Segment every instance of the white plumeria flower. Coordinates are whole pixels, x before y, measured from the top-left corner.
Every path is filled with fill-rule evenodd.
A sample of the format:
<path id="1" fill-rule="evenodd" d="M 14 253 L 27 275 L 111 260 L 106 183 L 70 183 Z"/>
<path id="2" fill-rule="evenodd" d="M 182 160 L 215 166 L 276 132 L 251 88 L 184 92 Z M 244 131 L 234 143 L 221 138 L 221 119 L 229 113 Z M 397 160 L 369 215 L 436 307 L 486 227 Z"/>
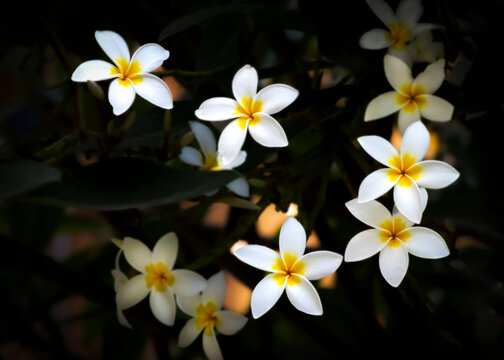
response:
<path id="1" fill-rule="evenodd" d="M 206 355 L 210 360 L 219 360 L 223 358 L 219 345 L 216 338 L 216 331 L 225 335 L 233 335 L 243 328 L 247 322 L 247 318 L 231 311 L 221 310 L 224 301 L 226 289 L 224 273 L 220 272 L 209 278 L 207 286 L 202 293 L 191 296 L 177 296 L 177 302 L 181 310 L 192 317 L 181 330 L 178 341 L 178 347 L 186 347 L 192 343 L 203 330 L 203 348 Z"/>
<path id="2" fill-rule="evenodd" d="M 232 82 L 232 89 L 235 99 L 220 97 L 212 98 L 203 102 L 195 114 L 200 120 L 217 121 L 233 119 L 224 129 L 220 137 L 218 146 L 224 159 L 229 162 L 238 154 L 245 140 L 248 128 L 253 139 L 265 147 L 284 147 L 288 145 L 286 134 L 281 126 L 271 115 L 279 112 L 292 103 L 298 96 L 298 90 L 284 84 L 277 84 L 269 85 L 257 92 L 258 82 L 258 75 L 256 69 L 249 65 L 245 65 L 235 75 Z"/>
<path id="3" fill-rule="evenodd" d="M 439 189 L 448 186 L 459 177 L 459 172 L 445 162 L 433 160 L 422 160 L 427 152 L 430 141 L 429 133 L 421 122 L 416 122 L 410 125 L 403 136 L 400 154 L 391 143 L 379 136 L 364 136 L 357 139 L 365 151 L 380 163 L 388 167 L 374 171 L 363 180 L 359 188 L 358 197 L 359 204 L 375 199 L 394 188 L 394 200 L 398 210 L 414 223 L 420 223 L 423 211 L 427 202 L 427 193 L 425 189 Z"/>
<path id="4" fill-rule="evenodd" d="M 315 251 L 304 255 L 306 243 L 306 235 L 303 227 L 295 218 L 289 217 L 281 227 L 279 239 L 280 254 L 264 246 L 258 245 L 248 245 L 235 250 L 234 255 L 244 262 L 261 270 L 272 272 L 259 282 L 251 294 L 251 308 L 253 317 L 258 318 L 271 309 L 285 290 L 288 298 L 295 308 L 308 314 L 315 315 L 322 315 L 322 305 L 318 293 L 309 280 L 318 280 L 334 272 L 340 266 L 343 257 L 339 254 L 328 251 Z"/>
<path id="5" fill-rule="evenodd" d="M 169 52 L 159 45 L 151 43 L 142 46 L 131 56 L 128 47 L 124 39 L 117 33 L 110 31 L 95 31 L 95 38 L 102 49 L 113 62 L 113 64 L 100 60 L 87 61 L 78 66 L 72 75 L 72 81 L 79 82 L 96 81 L 114 79 L 110 84 L 108 94 L 109 101 L 112 105 L 114 115 L 121 115 L 134 103 L 135 93 L 155 105 L 165 109 L 173 109 L 173 102 L 171 93 L 167 85 L 160 78 L 148 73 L 159 67 L 169 56 Z"/>
<path id="6" fill-rule="evenodd" d="M 444 48 L 443 43 L 439 42 L 434 42 L 433 40 L 432 31 L 427 31 L 417 36 L 417 37 L 412 43 L 408 45 L 407 50 L 410 54 L 411 61 L 415 63 L 425 62 L 432 63 L 441 58 Z"/>
<path id="7" fill-rule="evenodd" d="M 165 325 L 173 325 L 175 319 L 176 307 L 174 295 L 192 295 L 201 291 L 206 285 L 206 280 L 200 275 L 190 270 L 180 269 L 172 270 L 178 253 L 178 239 L 174 233 L 168 233 L 159 239 L 152 252 L 142 241 L 127 237 L 123 241 L 122 249 L 126 259 L 131 266 L 141 273 L 133 277 L 119 287 L 116 298 L 118 309 L 124 310 L 134 306 L 150 294 L 149 299 L 151 309 L 155 317 Z"/>
<path id="8" fill-rule="evenodd" d="M 424 72 L 420 73 L 414 80 L 412 77 L 411 70 L 405 62 L 391 55 L 385 55 L 384 60 L 385 75 L 390 84 L 395 90 L 380 95 L 372 100 L 367 106 L 364 117 L 365 122 L 378 119 L 399 111 L 398 124 L 400 133 L 403 134 L 407 127 L 412 123 L 420 120 L 422 116 L 430 120 L 444 122 L 448 121 L 452 118 L 454 106 L 438 96 L 432 95 L 441 85 L 445 76 L 444 68 L 445 64 L 445 60 L 441 59 L 434 63 L 427 66 Z"/>
<path id="9" fill-rule="evenodd" d="M 382 204 L 374 200 L 364 203 L 360 203 L 355 199 L 345 203 L 348 209 L 359 220 L 374 228 L 361 232 L 352 238 L 346 248 L 344 258 L 346 262 L 353 262 L 369 258 L 379 252 L 379 266 L 384 279 L 392 286 L 397 287 L 403 279 L 407 271 L 409 261 L 408 253 L 423 258 L 436 259 L 448 256 L 449 250 L 443 238 L 433 230 L 423 227 L 417 227 L 395 208 L 392 215 Z"/>
<path id="10" fill-rule="evenodd" d="M 396 13 L 394 13 L 390 6 L 383 0 L 366 0 L 366 2 L 378 18 L 387 26 L 388 30 L 378 29 L 373 29 L 363 34 L 358 42 L 362 48 L 373 50 L 388 48 L 395 51 L 403 51 L 405 48 L 405 44 L 417 35 L 425 31 L 439 27 L 438 25 L 426 23 L 418 23 L 423 11 L 420 0 L 402 0 L 398 5 Z"/>
<path id="11" fill-rule="evenodd" d="M 194 133 L 203 154 L 203 158 L 199 151 L 191 147 L 186 146 L 181 149 L 180 159 L 184 162 L 198 167 L 204 171 L 212 171 L 229 170 L 242 165 L 245 161 L 247 155 L 245 151 L 239 151 L 235 157 L 229 161 L 223 157 L 221 151 L 217 151 L 216 146 L 215 138 L 211 130 L 203 124 L 193 121 L 189 121 L 190 128 Z M 240 196 L 245 197 L 250 197 L 249 185 L 245 178 L 240 177 L 227 184 L 226 187 Z M 217 190 L 206 195 L 213 195 Z"/>

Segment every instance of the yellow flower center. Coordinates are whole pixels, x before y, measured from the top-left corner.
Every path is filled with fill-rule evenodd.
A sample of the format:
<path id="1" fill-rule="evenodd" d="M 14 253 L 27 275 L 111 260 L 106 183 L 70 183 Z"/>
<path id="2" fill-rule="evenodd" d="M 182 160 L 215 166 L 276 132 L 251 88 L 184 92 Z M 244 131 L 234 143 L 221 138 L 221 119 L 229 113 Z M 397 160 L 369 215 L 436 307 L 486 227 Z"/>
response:
<path id="1" fill-rule="evenodd" d="M 166 290 L 166 287 L 172 285 L 174 281 L 174 276 L 168 270 L 165 264 L 159 262 L 156 264 L 151 264 L 146 266 L 146 279 L 145 277 L 147 287 L 152 287 L 153 285 L 156 291 L 162 291 Z"/>
<path id="2" fill-rule="evenodd" d="M 143 79 L 139 74 L 142 70 L 138 61 L 134 61 L 130 63 L 124 58 L 119 59 L 114 59 L 119 63 L 119 67 L 112 67 L 110 74 L 115 75 L 119 74 L 118 81 L 122 86 L 127 87 L 132 83 L 136 85 L 143 81 Z"/>
<path id="3" fill-rule="evenodd" d="M 402 109 L 407 112 L 414 112 L 417 108 L 420 109 L 426 104 L 426 99 L 423 95 L 425 94 L 425 90 L 419 85 L 406 84 L 401 86 L 400 92 L 396 96 L 396 103 L 400 106 L 402 106 Z"/>
<path id="4" fill-rule="evenodd" d="M 380 239 L 383 243 L 388 242 L 386 246 L 393 247 L 397 247 L 401 246 L 401 244 L 406 242 L 411 236 L 410 232 L 406 230 L 407 223 L 399 217 L 394 217 L 392 221 L 390 220 L 386 220 L 378 225 L 383 229 L 379 235 Z"/>
<path id="5" fill-rule="evenodd" d="M 282 258 L 278 258 L 273 265 L 272 268 L 277 271 L 273 276 L 273 280 L 275 280 L 279 286 L 283 286 L 285 282 L 285 278 L 287 277 L 287 285 L 291 286 L 297 284 L 301 282 L 300 276 L 304 275 L 305 271 L 305 263 L 301 261 L 297 261 L 297 257 L 295 255 L 288 253 L 284 253 Z"/>
<path id="6" fill-rule="evenodd" d="M 408 26 L 403 23 L 394 23 L 390 25 L 389 29 L 390 31 L 385 34 L 386 39 L 394 43 L 390 46 L 396 50 L 403 50 L 407 41 L 409 41 L 411 35 L 411 31 L 409 30 Z"/>
<path id="7" fill-rule="evenodd" d="M 204 171 L 216 171 L 220 170 L 220 165 L 218 160 L 214 155 L 210 154 L 209 153 L 206 157 L 205 155 L 205 160 L 202 169 Z"/>
<path id="8" fill-rule="evenodd" d="M 212 329 L 215 327 L 219 327 L 220 323 L 220 318 L 217 314 L 217 307 L 215 303 L 210 301 L 205 304 L 199 304 L 196 309 L 196 326 L 199 331 L 205 328 L 205 334 L 210 335 L 212 334 Z"/>
<path id="9" fill-rule="evenodd" d="M 413 180 L 418 180 L 422 170 L 421 166 L 416 164 L 416 158 L 412 157 L 409 153 L 404 153 L 401 157 L 397 156 L 393 156 L 388 162 L 392 168 L 388 170 L 387 174 L 389 177 L 390 181 L 395 182 L 399 176 L 398 186 L 411 186 Z"/>
<path id="10" fill-rule="evenodd" d="M 238 105 L 235 109 L 235 114 L 240 115 L 238 121 L 238 125 L 243 129 L 245 129 L 248 121 L 249 126 L 253 126 L 259 123 L 261 118 L 255 113 L 262 112 L 262 101 L 256 101 L 252 98 L 245 98 L 245 97 L 241 99 L 241 105 Z"/>

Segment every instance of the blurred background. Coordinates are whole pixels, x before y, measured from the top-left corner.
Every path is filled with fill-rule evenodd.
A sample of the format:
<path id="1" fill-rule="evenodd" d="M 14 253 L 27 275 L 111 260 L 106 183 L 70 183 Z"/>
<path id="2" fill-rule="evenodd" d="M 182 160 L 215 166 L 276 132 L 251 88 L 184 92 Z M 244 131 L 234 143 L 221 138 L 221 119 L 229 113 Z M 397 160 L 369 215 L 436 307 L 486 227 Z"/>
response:
<path id="1" fill-rule="evenodd" d="M 343 203 L 354 198 L 361 180 L 378 166 L 355 141 L 361 135 L 381 135 L 400 147 L 395 115 L 364 124 L 364 110 L 371 99 L 390 89 L 382 68 L 385 50 L 363 50 L 357 42 L 365 31 L 384 27 L 364 1 L 291 0 L 287 1 L 137 1 L 133 4 L 92 1 L 71 3 L 57 0 L 35 4 L 20 1 L 3 5 L 0 27 L 3 35 L 0 58 L 0 359 L 205 359 L 199 338 L 185 350 L 176 347 L 178 334 L 189 317 L 179 311 L 174 327 L 165 327 L 153 317 L 146 301 L 124 312 L 133 325 L 131 330 L 118 325 L 111 272 L 118 249 L 109 239 L 130 236 L 143 240 L 150 248 L 165 232 L 176 231 L 181 245 L 176 267 L 195 270 L 207 278 L 223 268 L 227 281 L 226 307 L 250 317 L 246 326 L 234 336 L 217 336 L 225 358 L 331 359 L 428 357 L 501 358 L 504 337 L 503 236 L 504 195 L 501 177 L 504 82 L 502 56 L 504 1 L 445 0 L 423 1 L 424 12 L 420 21 L 443 25 L 432 32 L 435 41 L 443 42 L 448 75 L 437 94 L 455 105 L 454 119 L 446 123 L 424 122 L 432 134 L 428 158 L 446 161 L 462 173 L 458 181 L 446 189 L 431 191 L 421 225 L 441 233 L 452 253 L 445 259 L 427 260 L 411 256 L 408 274 L 397 290 L 386 283 L 379 272 L 378 257 L 355 263 L 343 263 L 336 274 L 316 282 L 325 315 L 316 318 L 296 311 L 284 296 L 264 317 L 254 321 L 249 313 L 250 292 L 264 274 L 236 259 L 230 252 L 247 243 L 278 247 L 278 231 L 287 216 L 297 216 L 310 236 L 308 250 L 323 249 L 343 254 L 350 238 L 367 227 L 349 213 Z M 262 148 L 248 137 L 244 148 L 248 154 L 247 162 L 238 169 L 250 181 L 251 199 L 237 198 L 224 187 L 237 172 L 203 173 L 177 159 L 183 145 L 197 146 L 188 125 L 202 101 L 215 96 L 231 97 L 231 81 L 237 70 L 247 63 L 259 70 L 260 88 L 271 83 L 286 83 L 301 91 L 298 100 L 274 117 L 284 126 L 290 147 L 280 149 Z M 153 41 L 170 51 L 170 57 L 156 73 L 169 85 L 176 103 L 169 114 L 137 96 L 130 112 L 115 118 L 106 97 L 109 81 L 89 85 L 69 81 L 73 70 L 84 61 L 94 59 L 108 60 L 93 37 L 96 30 L 114 30 L 123 36 L 132 50 Z M 391 209 L 391 194 L 379 199 Z M 220 186 L 221 190 L 210 198 L 203 194 Z M 425 69 L 426 63 L 414 65 L 414 74 Z M 388 0 L 394 10 L 399 1 Z"/>

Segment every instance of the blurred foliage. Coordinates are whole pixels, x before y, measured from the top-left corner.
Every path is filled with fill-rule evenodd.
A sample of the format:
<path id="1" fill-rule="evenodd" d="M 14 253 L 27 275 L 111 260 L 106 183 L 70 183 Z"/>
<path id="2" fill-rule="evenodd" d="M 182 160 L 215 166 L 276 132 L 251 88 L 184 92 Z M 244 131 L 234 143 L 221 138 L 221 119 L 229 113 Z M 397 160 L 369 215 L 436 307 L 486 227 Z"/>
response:
<path id="1" fill-rule="evenodd" d="M 265 149 L 247 139 L 248 161 L 238 170 L 251 180 L 252 192 L 261 196 L 259 210 L 272 203 L 285 212 L 292 201 L 299 205 L 299 218 L 308 232 L 315 229 L 323 248 L 343 254 L 349 239 L 365 227 L 347 212 L 344 203 L 355 196 L 359 183 L 377 164 L 355 143 L 358 136 L 369 134 L 390 137 L 395 116 L 364 124 L 364 108 L 373 97 L 389 89 L 382 67 L 383 52 L 359 49 L 358 40 L 363 32 L 382 25 L 363 1 L 294 0 L 290 1 L 139 1 L 132 6 L 110 2 L 9 2 L 2 11 L 3 46 L 0 55 L 0 223 L 0 357 L 15 354 L 20 358 L 54 359 L 127 358 L 191 359 L 203 355 L 200 339 L 186 349 L 176 348 L 177 336 L 186 318 L 182 313 L 171 329 L 156 322 L 145 303 L 126 312 L 135 330 L 123 329 L 116 320 L 111 275 L 116 250 L 109 237 L 134 236 L 152 246 L 160 235 L 175 230 L 181 242 L 178 266 L 196 269 L 207 277 L 224 267 L 253 288 L 263 275 L 229 255 L 229 246 L 239 239 L 262 244 L 253 224 L 261 212 L 243 199 L 231 198 L 224 185 L 238 175 L 235 171 L 202 173 L 178 161 L 182 140 L 199 104 L 210 97 L 231 95 L 231 79 L 243 64 L 253 64 L 264 81 L 288 83 L 301 91 L 298 100 L 276 116 L 288 134 L 289 148 Z M 498 51 L 504 38 L 502 23 L 504 1 L 438 0 L 424 2 L 422 21 L 444 25 L 434 32 L 435 39 L 444 43 L 450 74 L 438 93 L 456 106 L 453 120 L 444 124 L 427 122 L 428 127 L 439 135 L 442 145 L 436 157 L 453 162 L 462 177 L 448 189 L 432 191 L 422 224 L 441 233 L 452 253 L 442 260 L 424 260 L 411 256 L 407 277 L 398 289 L 391 288 L 379 274 L 377 257 L 357 263 L 345 263 L 338 269 L 336 289 L 320 290 L 325 315 L 315 318 L 296 311 L 284 297 L 264 318 L 251 321 L 234 337 L 218 336 L 225 358 L 348 359 L 362 357 L 392 358 L 417 357 L 498 358 L 504 338 L 503 231 L 504 197 L 499 172 L 503 165 L 499 124 L 504 120 L 504 71 Z M 94 30 L 115 30 L 132 46 L 156 41 L 171 52 L 160 75 L 173 76 L 183 89 L 168 118 L 164 111 L 137 97 L 129 115 L 114 117 L 107 101 L 96 98 L 86 85 L 70 82 L 70 74 L 83 60 L 106 59 L 94 38 Z M 208 208 L 218 200 L 233 205 L 227 225 L 220 229 L 201 225 Z M 70 241 L 84 234 L 97 241 L 77 245 Z M 180 200 L 197 200 L 197 205 L 181 211 Z M 213 198 L 202 195 L 218 187 L 222 188 Z M 383 199 L 389 207 L 392 203 L 390 194 Z M 106 93 L 107 81 L 97 84 Z M 79 346 L 71 341 L 74 337 L 83 341 Z M 389 0 L 393 9 L 399 1 Z"/>

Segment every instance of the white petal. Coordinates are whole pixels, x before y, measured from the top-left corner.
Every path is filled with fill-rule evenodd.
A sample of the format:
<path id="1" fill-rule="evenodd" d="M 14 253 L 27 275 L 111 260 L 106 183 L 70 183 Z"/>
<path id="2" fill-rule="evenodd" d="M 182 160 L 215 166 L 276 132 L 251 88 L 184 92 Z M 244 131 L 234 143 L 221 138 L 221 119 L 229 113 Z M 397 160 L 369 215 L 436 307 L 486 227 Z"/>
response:
<path id="1" fill-rule="evenodd" d="M 413 80 L 411 73 L 411 69 L 407 65 L 407 64 L 400 59 L 391 55 L 385 55 L 384 60 L 384 64 L 385 74 L 387 79 L 390 84 L 397 92 L 401 92 L 401 86 L 408 84 L 412 84 Z"/>
<path id="2" fill-rule="evenodd" d="M 408 127 L 412 124 L 418 122 L 420 122 L 421 117 L 420 112 L 417 108 L 414 112 L 407 112 L 402 109 L 399 111 L 398 122 L 398 128 L 401 135 L 403 135 Z"/>
<path id="3" fill-rule="evenodd" d="M 369 121 L 374 120 L 385 117 L 396 112 L 402 108 L 402 105 L 398 104 L 397 99 L 398 93 L 394 91 L 390 91 L 380 95 L 373 99 L 367 106 L 365 111 L 364 120 Z"/>
<path id="4" fill-rule="evenodd" d="M 376 160 L 386 166 L 391 167 L 390 163 L 393 159 L 395 157 L 399 156 L 399 154 L 395 147 L 389 142 L 383 138 L 378 136 L 370 135 L 372 136 L 362 136 L 357 139 L 359 143 L 368 154 Z"/>
<path id="5" fill-rule="evenodd" d="M 408 251 L 411 254 L 419 257 L 431 259 L 436 259 L 448 256 L 449 254 L 449 250 L 443 238 L 436 232 L 430 229 L 423 227 L 414 227 L 407 230 L 411 235 L 405 244 Z"/>
<path id="6" fill-rule="evenodd" d="M 129 109 L 133 103 L 135 96 L 135 89 L 132 84 L 128 82 L 129 85 L 125 86 L 121 85 L 117 79 L 111 82 L 109 86 L 108 97 L 109 101 L 113 108 L 113 112 L 116 116 L 120 115 Z"/>
<path id="7" fill-rule="evenodd" d="M 311 280 L 318 280 L 335 272 L 339 267 L 343 259 L 343 256 L 337 253 L 329 251 L 315 251 L 305 255 L 298 259 L 298 262 L 303 262 L 305 265 L 304 273 L 302 274 L 306 279 Z"/>
<path id="8" fill-rule="evenodd" d="M 299 276 L 300 282 L 296 284 L 287 286 L 286 291 L 288 297 L 290 301 L 296 309 L 305 313 L 312 315 L 322 315 L 323 311 L 321 302 L 318 294 L 316 290 L 312 284 L 303 276 Z"/>
<path id="9" fill-rule="evenodd" d="M 152 263 L 157 264 L 155 263 L 162 262 L 170 271 L 173 267 L 178 253 L 178 240 L 176 234 L 172 232 L 170 232 L 161 237 L 157 242 L 152 252 Z"/>
<path id="10" fill-rule="evenodd" d="M 116 67 L 106 61 L 98 60 L 90 60 L 92 61 L 87 61 L 79 65 L 74 71 L 72 75 L 71 80 L 76 82 L 97 81 L 110 79 L 118 76 L 118 74 L 112 75 L 111 72 Z"/>
<path id="11" fill-rule="evenodd" d="M 153 71 L 161 66 L 165 60 L 169 57 L 170 53 L 161 46 L 157 44 L 153 43 L 149 43 L 142 46 L 138 48 L 131 58 L 131 62 L 137 61 L 142 73 L 145 73 Z"/>
<path id="12" fill-rule="evenodd" d="M 427 190 L 423 187 L 421 187 L 419 186 L 420 195 L 422 204 L 422 212 L 424 211 L 427 205 L 428 199 L 428 195 Z"/>
<path id="13" fill-rule="evenodd" d="M 226 163 L 220 154 L 218 154 L 218 159 L 223 168 L 229 169 L 233 169 L 240 166 L 241 165 L 246 161 L 247 155 L 246 151 L 240 151 L 230 162 Z"/>
<path id="14" fill-rule="evenodd" d="M 397 182 L 399 179 L 399 175 L 395 181 L 391 180 L 388 174 L 390 170 L 388 169 L 379 169 L 366 176 L 362 182 L 359 187 L 358 196 L 358 202 L 363 203 L 377 198 L 389 191 Z"/>
<path id="15" fill-rule="evenodd" d="M 401 145 L 401 155 L 408 154 L 412 157 L 415 158 L 415 162 L 418 162 L 422 160 L 427 152 L 430 142 L 430 137 L 428 131 L 422 122 L 418 121 L 410 125 L 406 130 L 403 137 Z"/>
<path id="16" fill-rule="evenodd" d="M 369 229 L 359 233 L 352 238 L 349 242 L 345 250 L 344 258 L 345 262 L 351 262 L 363 260 L 368 258 L 374 255 L 380 251 L 386 246 L 386 242 L 382 242 L 380 238 L 380 230 L 376 229 Z"/>
<path id="17" fill-rule="evenodd" d="M 226 292 L 226 283 L 224 274 L 221 270 L 219 272 L 210 277 L 206 286 L 202 293 L 201 301 L 204 304 L 210 301 L 214 303 L 219 310 L 221 308 L 224 301 L 225 296 Z"/>
<path id="18" fill-rule="evenodd" d="M 210 360 L 223 360 L 223 356 L 216 338 L 215 332 L 214 332 L 212 328 L 212 332 L 209 336 L 205 331 L 203 334 L 203 347 L 205 354 L 208 358 Z"/>
<path id="19" fill-rule="evenodd" d="M 126 283 L 128 280 L 127 276 L 121 271 L 117 269 L 113 269 L 111 272 L 114 280 L 114 291 L 117 293 L 122 286 L 122 285 Z"/>
<path id="20" fill-rule="evenodd" d="M 253 102 L 262 101 L 262 108 L 261 112 L 268 114 L 274 114 L 282 110 L 295 101 L 299 94 L 298 90 L 290 86 L 283 84 L 274 84 L 265 87 L 258 92 Z"/>
<path id="21" fill-rule="evenodd" d="M 181 160 L 182 161 L 191 165 L 202 167 L 204 166 L 202 156 L 200 152 L 194 148 L 186 146 L 182 148 L 181 153 L 179 156 Z"/>
<path id="22" fill-rule="evenodd" d="M 413 226 L 414 224 L 415 223 L 411 221 L 400 212 L 397 208 L 398 207 L 394 205 L 393 214 L 393 218 L 400 218 L 405 224 L 406 222 L 406 227 L 404 228 L 409 228 Z M 421 196 L 421 198 L 424 196 L 424 192 L 426 195 L 426 190 L 423 188 L 419 188 Z"/>
<path id="23" fill-rule="evenodd" d="M 257 71 L 253 67 L 249 65 L 245 65 L 236 73 L 232 81 L 232 90 L 235 98 L 238 102 L 242 103 L 242 98 L 251 99 L 255 97 L 257 91 L 258 81 L 258 76 Z"/>
<path id="24" fill-rule="evenodd" d="M 122 310 L 127 309 L 135 305 L 141 301 L 149 294 L 150 290 L 146 283 L 145 276 L 146 275 L 140 274 L 135 276 L 122 285 L 116 295 L 117 307 Z"/>
<path id="25" fill-rule="evenodd" d="M 125 257 L 129 264 L 135 269 L 140 272 L 145 273 L 146 271 L 145 266 L 152 264 L 152 253 L 148 247 L 143 243 L 139 240 L 128 237 L 126 237 L 123 242 L 123 249 Z"/>
<path id="26" fill-rule="evenodd" d="M 118 67 L 119 65 L 118 59 L 126 59 L 129 63 L 130 57 L 130 53 L 127 44 L 123 38 L 118 34 L 112 31 L 95 31 L 95 37 L 98 43 L 102 49 L 107 55 Z"/>
<path id="27" fill-rule="evenodd" d="M 248 319 L 244 316 L 238 314 L 231 311 L 218 311 L 217 314 L 220 318 L 220 324 L 217 328 L 219 332 L 225 335 L 233 335 L 244 327 Z"/>
<path id="28" fill-rule="evenodd" d="M 176 295 L 187 296 L 196 294 L 203 290 L 207 284 L 206 279 L 194 271 L 182 269 L 178 269 L 171 271 L 174 277 L 174 281 L 171 287 L 173 291 Z"/>
<path id="29" fill-rule="evenodd" d="M 182 311 L 188 315 L 195 317 L 196 315 L 196 308 L 202 303 L 201 298 L 201 294 L 196 294 L 187 296 L 183 296 L 177 295 L 176 298 L 176 302 L 178 306 Z"/>
<path id="30" fill-rule="evenodd" d="M 174 324 L 176 312 L 176 305 L 173 293 L 169 286 L 163 292 L 154 290 L 151 293 L 149 299 L 150 306 L 154 316 L 162 323 L 168 326 L 170 326 Z"/>
<path id="31" fill-rule="evenodd" d="M 426 94 L 432 94 L 439 89 L 444 80 L 445 76 L 445 72 L 444 68 L 445 64 L 445 59 L 440 59 L 434 63 L 427 66 L 425 70 L 416 77 L 412 85 L 419 85 L 422 87 Z"/>
<path id="32" fill-rule="evenodd" d="M 251 266 L 264 271 L 274 271 L 273 266 L 277 261 L 280 257 L 278 253 L 267 247 L 260 245 L 246 245 L 238 249 L 233 253 L 237 258 Z"/>
<path id="33" fill-rule="evenodd" d="M 195 318 L 191 318 L 184 326 L 181 330 L 181 331 L 178 338 L 178 346 L 182 348 L 189 346 L 198 336 L 201 332 L 203 330 L 198 330 L 196 323 L 196 319 Z"/>
<path id="34" fill-rule="evenodd" d="M 421 16 L 423 11 L 423 7 L 421 5 L 420 0 L 403 0 L 398 4 L 397 11 L 397 19 L 402 22 L 410 26 L 417 23 Z"/>
<path id="35" fill-rule="evenodd" d="M 352 214 L 356 218 L 367 225 L 377 229 L 381 228 L 381 224 L 387 220 L 391 220 L 391 214 L 387 208 L 377 201 L 373 200 L 362 203 L 358 203 L 357 199 L 352 199 L 345 204 L 347 208 Z"/>
<path id="36" fill-rule="evenodd" d="M 171 92 L 169 88 L 163 80 L 154 75 L 150 74 L 141 74 L 136 77 L 141 77 L 142 81 L 139 82 L 135 81 L 133 83 L 136 91 L 138 95 L 155 105 L 164 109 L 173 109 L 173 100 Z"/>
<path id="37" fill-rule="evenodd" d="M 452 116 L 453 116 L 454 106 L 447 101 L 437 96 L 433 95 L 424 95 L 426 102 L 420 110 L 421 115 L 427 119 L 434 121 L 438 121 L 443 122 L 451 120 Z"/>
<path id="38" fill-rule="evenodd" d="M 274 274 L 269 274 L 262 280 L 257 284 L 252 293 L 251 300 L 251 308 L 252 314 L 255 319 L 259 318 L 272 308 L 278 300 L 282 294 L 284 290 L 286 285 L 287 277 L 285 277 L 285 281 L 282 287 L 273 279 Z"/>
<path id="39" fill-rule="evenodd" d="M 249 131 L 253 139 L 260 144 L 266 147 L 284 147 L 288 145 L 287 137 L 281 125 L 273 118 L 267 114 L 263 113 L 256 113 L 255 116 L 259 118 L 259 122 L 253 125 L 249 125 Z"/>
<path id="40" fill-rule="evenodd" d="M 420 192 L 417 185 L 414 181 L 411 181 L 409 186 L 405 186 L 398 184 L 394 187 L 394 201 L 397 208 L 403 215 L 413 222 L 417 224 L 421 222 L 422 214 L 423 210 L 421 197 Z"/>
<path id="41" fill-rule="evenodd" d="M 413 62 L 412 57 L 413 49 L 411 45 L 406 45 L 405 47 L 399 50 L 392 47 L 390 47 L 386 53 L 397 58 L 401 60 L 410 68 L 412 68 L 412 64 Z"/>
<path id="42" fill-rule="evenodd" d="M 440 189 L 445 187 L 457 180 L 459 176 L 459 172 L 449 165 L 444 162 L 433 160 L 428 160 L 420 162 L 416 165 L 422 169 L 417 180 L 415 180 L 419 186 L 424 187 L 430 189 Z"/>
<path id="43" fill-rule="evenodd" d="M 189 125 L 191 129 L 194 133 L 197 140 L 205 157 L 209 155 L 216 156 L 216 143 L 215 138 L 211 130 L 206 126 L 200 123 L 193 121 L 189 121 Z"/>
<path id="44" fill-rule="evenodd" d="M 385 1 L 381 0 L 366 0 L 366 2 L 371 9 L 375 14 L 384 24 L 388 26 L 392 23 L 395 22 L 395 15 L 393 11 L 390 7 Z"/>
<path id="45" fill-rule="evenodd" d="M 279 238 L 279 243 L 280 253 L 282 257 L 287 253 L 293 255 L 297 258 L 301 257 L 304 253 L 306 244 L 306 233 L 303 227 L 300 222 L 291 216 L 284 222 L 281 228 Z"/>
<path id="46" fill-rule="evenodd" d="M 116 313 L 118 320 L 118 322 L 122 325 L 131 329 L 132 329 L 132 327 L 128 320 L 126 318 L 122 310 L 118 308 L 117 307 Z"/>
<path id="47" fill-rule="evenodd" d="M 392 41 L 388 40 L 386 36 L 387 31 L 383 29 L 372 29 L 361 36 L 359 40 L 359 44 L 362 48 L 371 50 L 382 49 L 389 47 L 392 43 Z"/>
<path id="48" fill-rule="evenodd" d="M 228 163 L 232 161 L 236 157 L 244 143 L 247 132 L 247 126 L 244 128 L 241 127 L 238 120 L 233 120 L 225 127 L 220 136 L 218 142 L 218 150 L 222 157 L 225 162 Z"/>
<path id="49" fill-rule="evenodd" d="M 202 120 L 215 121 L 226 120 L 236 118 L 240 116 L 237 110 L 240 105 L 236 100 L 230 98 L 220 97 L 214 97 L 216 98 L 211 98 L 203 102 L 200 106 L 195 112 L 195 114 L 198 118 Z"/>
<path id="50" fill-rule="evenodd" d="M 396 287 L 400 284 L 404 277 L 407 271 L 409 262 L 408 254 L 405 246 L 393 247 L 386 246 L 380 253 L 379 260 L 379 264 L 380 270 L 382 274 L 385 279 L 391 286 Z"/>
<path id="51" fill-rule="evenodd" d="M 249 185 L 246 179 L 242 177 L 239 177 L 226 185 L 227 188 L 236 194 L 242 197 L 248 197 L 250 196 L 250 192 Z"/>

